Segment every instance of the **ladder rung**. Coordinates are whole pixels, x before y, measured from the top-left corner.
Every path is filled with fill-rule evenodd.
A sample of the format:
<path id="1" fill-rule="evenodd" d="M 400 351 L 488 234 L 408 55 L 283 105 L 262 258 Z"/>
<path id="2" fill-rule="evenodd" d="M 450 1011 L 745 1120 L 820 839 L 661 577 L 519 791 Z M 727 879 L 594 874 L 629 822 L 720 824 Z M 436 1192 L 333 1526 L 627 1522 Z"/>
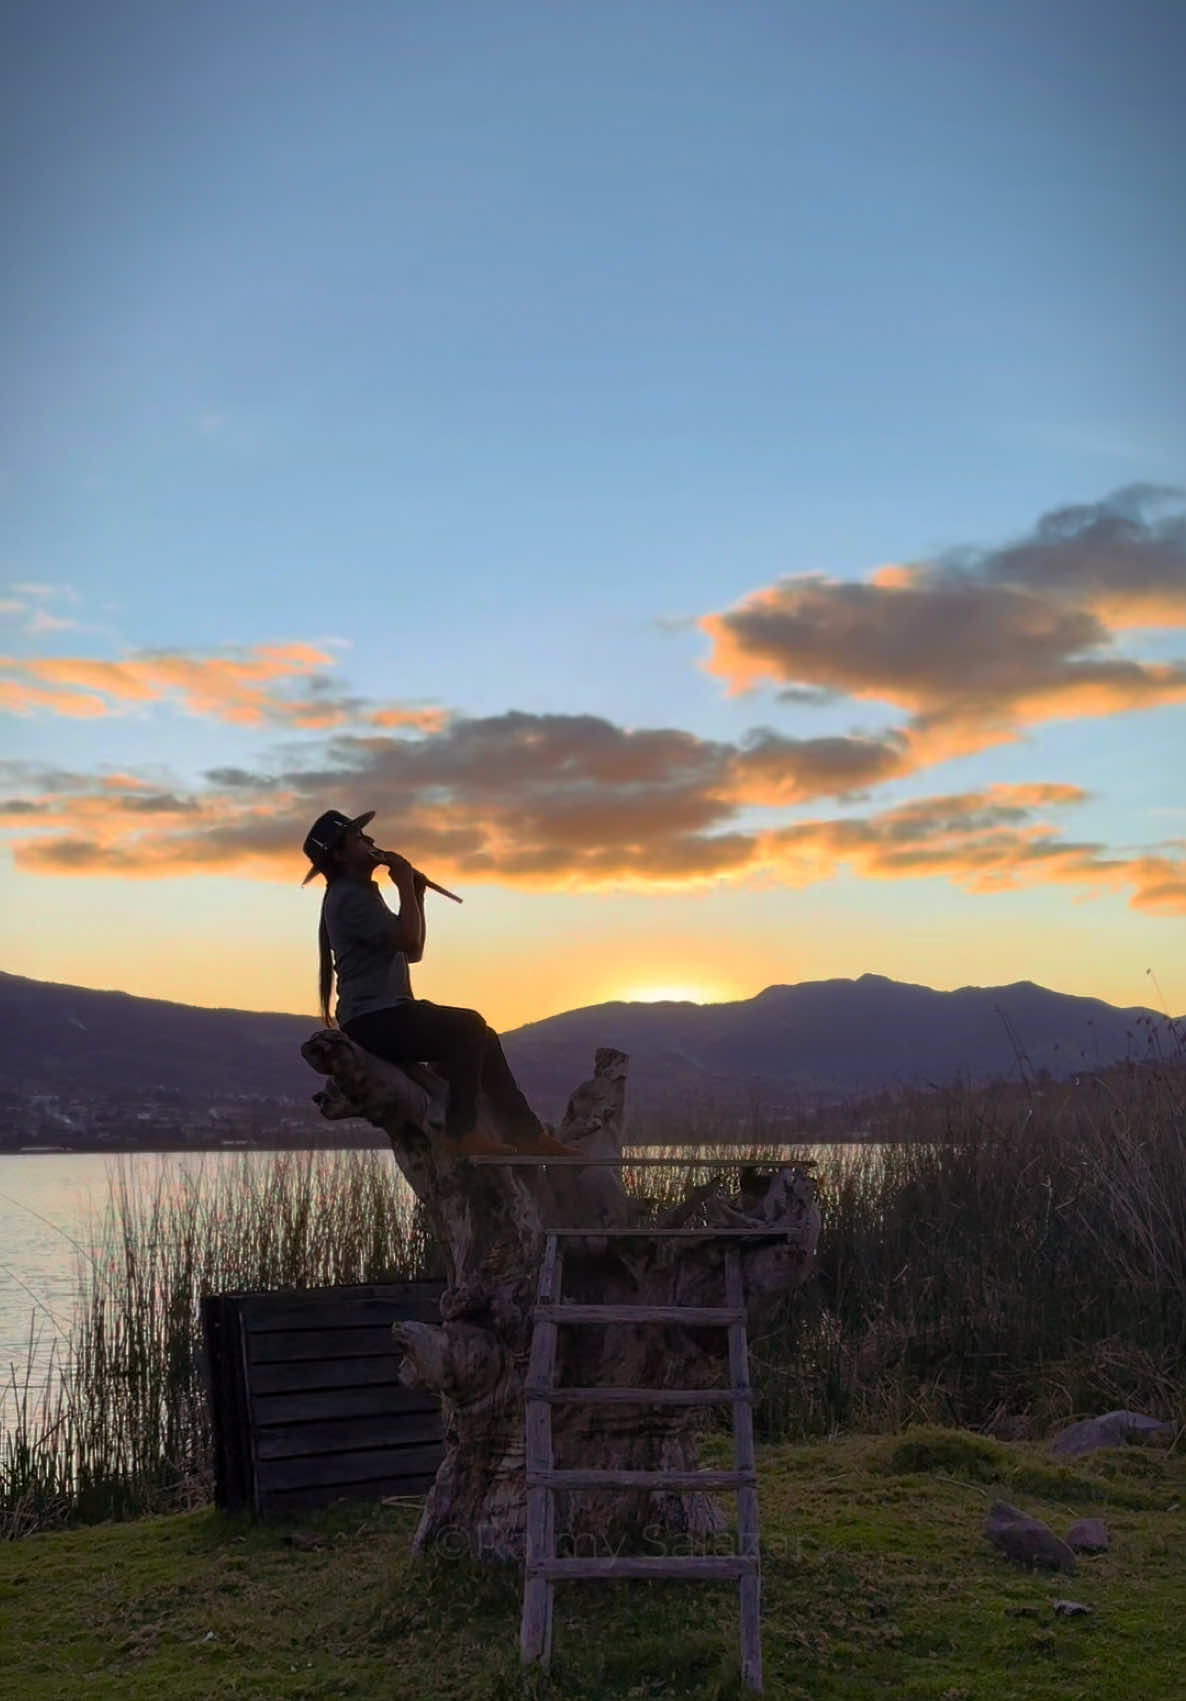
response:
<path id="1" fill-rule="evenodd" d="M 686 1471 L 670 1470 L 559 1469 L 535 1471 L 528 1469 L 526 1477 L 527 1486 L 555 1489 L 584 1489 L 589 1488 L 662 1490 L 668 1488 L 730 1489 L 756 1486 L 757 1478 L 754 1471 L 720 1470 Z"/>
<path id="2" fill-rule="evenodd" d="M 562 1323 L 659 1322 L 676 1324 L 727 1325 L 745 1321 L 747 1311 L 742 1307 L 700 1307 L 671 1305 L 585 1304 L 567 1302 L 549 1305 L 537 1305 L 534 1309 L 535 1321 Z"/>
<path id="3" fill-rule="evenodd" d="M 551 1388 L 528 1385 L 524 1392 L 528 1401 L 538 1400 L 551 1404 L 648 1404 L 674 1406 L 706 1406 L 729 1403 L 752 1403 L 755 1397 L 750 1389 L 714 1388 L 710 1389 L 636 1388 L 620 1386 L 579 1387 L 571 1386 Z"/>
<path id="4" fill-rule="evenodd" d="M 706 1239 L 727 1238 L 759 1240 L 791 1238 L 793 1231 L 786 1228 L 767 1228 L 759 1229 L 727 1227 L 667 1228 L 611 1228 L 584 1227 L 549 1230 L 559 1238 L 596 1238 L 611 1239 L 634 1238 L 656 1239 L 665 1238 Z"/>
<path id="5" fill-rule="evenodd" d="M 530 1575 L 555 1581 L 572 1579 L 630 1577 L 649 1578 L 736 1579 L 756 1574 L 758 1567 L 758 1558 L 749 1556 L 681 1556 L 628 1556 L 555 1559 L 543 1562 Z"/>
<path id="6" fill-rule="evenodd" d="M 633 1168 L 644 1167 L 675 1167 L 705 1169 L 737 1168 L 762 1169 L 794 1167 L 799 1161 L 793 1151 L 789 1157 L 711 1157 L 692 1155 L 686 1157 L 580 1156 L 553 1157 L 521 1154 L 507 1155 L 477 1155 L 467 1159 L 472 1165 L 514 1167 L 534 1166 L 601 1167 Z"/>

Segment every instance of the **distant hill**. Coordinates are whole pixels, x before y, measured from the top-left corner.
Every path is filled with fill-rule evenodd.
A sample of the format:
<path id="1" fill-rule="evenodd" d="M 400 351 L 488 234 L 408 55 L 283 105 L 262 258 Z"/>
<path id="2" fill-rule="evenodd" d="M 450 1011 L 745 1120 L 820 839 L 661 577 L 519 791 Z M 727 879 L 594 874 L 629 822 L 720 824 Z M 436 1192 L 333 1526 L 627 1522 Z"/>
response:
<path id="1" fill-rule="evenodd" d="M 636 1102 L 650 1104 L 697 1095 L 723 1103 L 738 1099 L 793 1106 L 857 1096 L 899 1085 L 947 1084 L 958 1078 L 979 1082 L 1017 1075 L 1019 1048 L 1028 1066 L 1061 1077 L 1131 1057 L 1141 1059 L 1176 1049 L 1177 1041 L 1168 1019 L 1141 1007 L 1119 1008 L 1096 999 L 1059 994 L 1030 982 L 945 992 L 869 974 L 857 978 L 771 986 L 749 1000 L 709 1005 L 682 1003 L 608 1003 L 573 1011 L 517 1029 L 505 1039 L 508 1057 L 544 1102 L 580 1077 L 596 1045 L 614 1045 L 632 1054 L 631 1086 Z"/>
<path id="2" fill-rule="evenodd" d="M 316 1080 L 299 1054 L 298 1045 L 321 1023 L 313 1017 L 204 1008 L 107 991 L 98 991 L 0 973 L 0 1075 L 6 1088 L 39 1092 L 129 1095 L 147 1087 L 179 1092 L 199 1102 L 248 1092 L 270 1098 L 307 1098 Z"/>
<path id="3" fill-rule="evenodd" d="M 1016 1044 L 1034 1067 L 1058 1077 L 1175 1047 L 1169 1023 L 1151 1011 L 1060 994 L 1030 983 L 942 992 L 867 974 L 860 978 L 771 986 L 752 999 L 713 1005 L 614 1002 L 578 1009 L 527 1025 L 502 1036 L 509 1059 L 531 1100 L 547 1116 L 559 1115 L 572 1088 L 589 1075 L 597 1046 L 613 1046 L 631 1053 L 631 1099 L 639 1109 L 704 1099 L 719 1105 L 799 1106 L 865 1094 L 889 1086 L 988 1080 L 1017 1073 Z M 208 1009 L 0 974 L 0 1072 L 6 1097 L 45 1094 L 141 1099 L 149 1088 L 199 1106 L 241 1095 L 307 1103 L 318 1082 L 299 1055 L 299 1044 L 318 1024 L 316 1017 Z"/>

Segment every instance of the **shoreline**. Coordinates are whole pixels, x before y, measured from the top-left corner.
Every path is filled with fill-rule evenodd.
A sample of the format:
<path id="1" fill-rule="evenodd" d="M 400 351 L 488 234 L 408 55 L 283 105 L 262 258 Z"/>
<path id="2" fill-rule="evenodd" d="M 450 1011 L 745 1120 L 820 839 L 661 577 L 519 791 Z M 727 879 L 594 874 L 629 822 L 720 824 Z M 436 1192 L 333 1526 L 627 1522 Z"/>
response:
<path id="1" fill-rule="evenodd" d="M 364 1150 L 390 1151 L 390 1144 L 384 1137 L 373 1140 L 335 1140 L 314 1142 L 248 1141 L 228 1141 L 215 1144 L 155 1141 L 147 1144 L 114 1143 L 92 1144 L 31 1144 L 14 1147 L 0 1147 L 0 1157 L 157 1154 L 162 1155 L 284 1152 L 295 1151 Z M 769 1147 L 796 1150 L 825 1146 L 867 1146 L 896 1143 L 879 1136 L 817 1136 L 798 1140 L 759 1140 L 721 1138 L 709 1141 L 644 1140 L 626 1146 L 628 1151 L 687 1149 L 689 1154 L 729 1147 L 765 1149 Z"/>

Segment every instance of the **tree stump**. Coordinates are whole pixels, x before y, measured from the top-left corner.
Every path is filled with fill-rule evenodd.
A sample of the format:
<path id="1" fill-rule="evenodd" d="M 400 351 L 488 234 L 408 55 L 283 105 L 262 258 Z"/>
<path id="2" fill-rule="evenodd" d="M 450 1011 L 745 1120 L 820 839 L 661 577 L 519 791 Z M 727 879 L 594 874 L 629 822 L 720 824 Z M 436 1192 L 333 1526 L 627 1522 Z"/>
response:
<path id="1" fill-rule="evenodd" d="M 329 1082 L 314 1098 L 326 1118 L 362 1117 L 388 1133 L 398 1165 L 425 1210 L 446 1267 L 440 1326 L 411 1321 L 393 1326 L 403 1385 L 435 1391 L 443 1406 L 445 1453 L 413 1541 L 416 1553 L 443 1539 L 483 1560 L 521 1560 L 525 1536 L 524 1391 L 537 1271 L 551 1229 L 702 1226 L 782 1230 L 785 1238 L 741 1245 L 750 1328 L 810 1271 L 820 1224 L 811 1179 L 795 1169 L 716 1176 L 679 1205 L 656 1215 L 646 1201 L 629 1197 L 614 1167 L 476 1165 L 455 1157 L 442 1131 L 447 1085 L 425 1066 L 397 1067 L 360 1050 L 342 1032 L 325 1028 L 301 1045 L 303 1058 Z M 597 1303 L 723 1306 L 725 1240 L 611 1239 L 595 1233 L 562 1242 L 564 1299 Z M 704 1389 L 728 1381 L 727 1331 L 716 1327 L 629 1323 L 561 1326 L 556 1359 L 558 1385 Z M 721 1534 L 725 1525 L 719 1506 L 702 1491 L 560 1490 L 556 1497 L 557 1552 L 613 1555 Z M 697 1407 L 620 1404 L 553 1407 L 554 1456 L 558 1468 L 689 1471 L 698 1468 Z M 573 1092 L 557 1137 L 591 1157 L 620 1156 L 628 1058 L 618 1050 L 598 1049 L 593 1077 Z M 502 1134 L 488 1104 L 479 1102 L 479 1125 L 496 1138 Z"/>

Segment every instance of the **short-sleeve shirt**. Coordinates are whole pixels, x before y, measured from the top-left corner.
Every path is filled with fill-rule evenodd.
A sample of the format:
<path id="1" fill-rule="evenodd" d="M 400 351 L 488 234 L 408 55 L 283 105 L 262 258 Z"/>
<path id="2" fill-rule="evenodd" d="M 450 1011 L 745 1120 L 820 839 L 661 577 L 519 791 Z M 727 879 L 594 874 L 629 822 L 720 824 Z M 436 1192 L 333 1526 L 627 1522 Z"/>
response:
<path id="1" fill-rule="evenodd" d="M 394 917 L 373 880 L 340 876 L 328 887 L 323 902 L 323 913 L 329 936 L 338 988 L 335 1016 L 339 1026 L 361 1015 L 393 1006 L 413 997 L 406 955 L 390 942 Z"/>

